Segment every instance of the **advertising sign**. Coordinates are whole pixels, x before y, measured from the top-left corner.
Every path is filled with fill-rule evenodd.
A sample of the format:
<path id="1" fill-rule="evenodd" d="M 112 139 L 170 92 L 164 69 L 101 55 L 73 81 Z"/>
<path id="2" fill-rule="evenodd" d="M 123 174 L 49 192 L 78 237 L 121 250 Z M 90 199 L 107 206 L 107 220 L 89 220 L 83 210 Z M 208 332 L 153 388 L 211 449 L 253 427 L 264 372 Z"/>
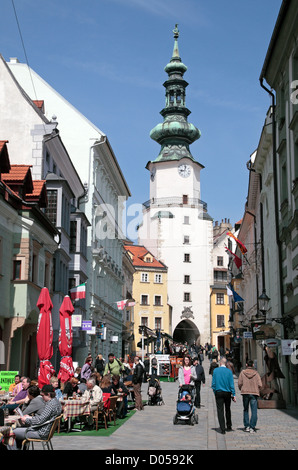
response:
<path id="1" fill-rule="evenodd" d="M 88 320 L 84 320 L 82 321 L 82 325 L 81 329 L 84 331 L 87 331 L 92 330 L 92 321 Z"/>

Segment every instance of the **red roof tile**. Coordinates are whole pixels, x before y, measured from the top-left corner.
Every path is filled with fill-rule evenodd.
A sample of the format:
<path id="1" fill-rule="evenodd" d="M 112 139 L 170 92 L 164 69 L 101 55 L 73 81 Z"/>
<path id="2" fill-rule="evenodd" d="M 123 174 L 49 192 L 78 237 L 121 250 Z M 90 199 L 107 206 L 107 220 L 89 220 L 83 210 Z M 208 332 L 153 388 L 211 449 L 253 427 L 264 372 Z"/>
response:
<path id="1" fill-rule="evenodd" d="M 133 265 L 136 267 L 145 267 L 149 269 L 152 268 L 161 268 L 166 269 L 166 267 L 162 262 L 158 261 L 146 247 L 138 245 L 125 245 L 124 247 L 127 252 L 131 253 Z M 146 256 L 147 255 L 152 258 L 152 262 L 145 262 Z"/>
<path id="2" fill-rule="evenodd" d="M 2 179 L 7 182 L 20 182 L 24 181 L 25 177 L 27 176 L 28 172 L 32 166 L 33 165 L 19 165 L 13 164 L 9 173 L 3 173 L 2 175 Z"/>

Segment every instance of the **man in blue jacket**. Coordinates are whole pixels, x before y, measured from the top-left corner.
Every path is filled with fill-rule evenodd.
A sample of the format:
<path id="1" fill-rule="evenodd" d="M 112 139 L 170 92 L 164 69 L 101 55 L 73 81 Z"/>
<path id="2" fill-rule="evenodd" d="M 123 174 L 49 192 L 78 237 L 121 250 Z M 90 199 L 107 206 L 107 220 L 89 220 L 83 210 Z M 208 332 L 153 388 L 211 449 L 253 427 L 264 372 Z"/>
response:
<path id="1" fill-rule="evenodd" d="M 215 395 L 217 410 L 218 419 L 222 435 L 225 434 L 226 429 L 225 424 L 226 419 L 227 431 L 232 431 L 231 410 L 231 400 L 236 401 L 235 395 L 235 391 L 233 375 L 230 369 L 226 367 L 227 358 L 221 358 L 220 363 L 220 367 L 216 368 L 213 373 L 212 380 L 212 388 Z"/>

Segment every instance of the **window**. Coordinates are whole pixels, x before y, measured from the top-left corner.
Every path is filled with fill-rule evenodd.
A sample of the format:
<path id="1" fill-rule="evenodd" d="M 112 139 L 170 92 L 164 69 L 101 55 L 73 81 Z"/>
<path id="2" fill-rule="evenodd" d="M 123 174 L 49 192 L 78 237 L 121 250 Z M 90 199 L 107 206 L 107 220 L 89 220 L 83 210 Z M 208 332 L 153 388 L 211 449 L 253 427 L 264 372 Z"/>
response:
<path id="1" fill-rule="evenodd" d="M 141 325 L 146 326 L 148 326 L 148 317 L 141 317 Z"/>
<path id="2" fill-rule="evenodd" d="M 223 266 L 223 256 L 218 256 L 217 259 L 217 266 Z"/>
<path id="3" fill-rule="evenodd" d="M 45 212 L 48 218 L 49 218 L 53 225 L 56 225 L 57 219 L 57 190 L 48 190 L 47 192 L 48 204 L 45 210 Z"/>
<path id="4" fill-rule="evenodd" d="M 13 280 L 20 280 L 21 278 L 21 260 L 14 260 L 13 263 Z"/>
<path id="5" fill-rule="evenodd" d="M 141 276 L 141 282 L 149 282 L 149 277 L 148 273 L 142 273 Z"/>
<path id="6" fill-rule="evenodd" d="M 162 305 L 161 300 L 161 296 L 159 295 L 155 295 L 154 300 L 154 305 L 156 306 L 160 306 Z"/>
<path id="7" fill-rule="evenodd" d="M 224 294 L 222 293 L 217 293 L 216 296 L 216 304 L 220 305 L 224 305 Z"/>
<path id="8" fill-rule="evenodd" d="M 70 221 L 70 251 L 71 253 L 75 253 L 76 252 L 76 248 L 77 230 L 77 222 L 75 221 Z"/>
<path id="9" fill-rule="evenodd" d="M 189 216 L 184 216 L 184 224 L 190 225 L 188 224 L 190 223 L 189 220 L 190 219 Z"/>
<path id="10" fill-rule="evenodd" d="M 152 262 L 152 258 L 148 256 L 148 257 L 145 258 L 145 262 L 147 263 L 151 263 Z"/>
<path id="11" fill-rule="evenodd" d="M 161 329 L 161 325 L 162 319 L 160 317 L 156 317 L 155 320 L 155 329 L 159 329 L 159 330 Z"/>
<path id="12" fill-rule="evenodd" d="M 217 315 L 217 327 L 220 328 L 225 327 L 225 319 L 224 315 Z"/>
<path id="13" fill-rule="evenodd" d="M 184 275 L 184 284 L 190 284 L 190 276 L 188 275 Z"/>
<path id="14" fill-rule="evenodd" d="M 190 254 L 189 253 L 185 253 L 184 256 L 184 262 L 190 262 Z"/>
<path id="15" fill-rule="evenodd" d="M 214 281 L 222 282 L 226 282 L 227 280 L 227 272 L 225 271 L 218 271 L 214 270 Z"/>
<path id="16" fill-rule="evenodd" d="M 189 236 L 184 236 L 184 242 L 182 243 L 186 244 L 189 244 L 190 243 Z"/>
<path id="17" fill-rule="evenodd" d="M 184 301 L 186 302 L 190 302 L 191 300 L 191 294 L 189 292 L 185 292 L 184 295 Z"/>
<path id="18" fill-rule="evenodd" d="M 183 195 L 183 204 L 188 204 L 188 195 Z"/>
<path id="19" fill-rule="evenodd" d="M 162 275 L 160 274 L 155 274 L 155 278 L 154 282 L 157 283 L 162 283 Z"/>
<path id="20" fill-rule="evenodd" d="M 149 305 L 148 299 L 148 295 L 141 295 L 141 305 Z"/>

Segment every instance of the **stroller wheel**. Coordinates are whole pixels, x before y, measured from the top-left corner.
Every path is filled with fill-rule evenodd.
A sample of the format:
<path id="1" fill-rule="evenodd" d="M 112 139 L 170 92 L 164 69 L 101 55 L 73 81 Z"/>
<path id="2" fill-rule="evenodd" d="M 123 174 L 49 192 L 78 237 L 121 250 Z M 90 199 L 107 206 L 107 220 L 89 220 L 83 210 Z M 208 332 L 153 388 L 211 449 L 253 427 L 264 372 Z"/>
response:
<path id="1" fill-rule="evenodd" d="M 173 423 L 175 426 L 178 422 L 177 415 L 175 415 L 173 419 Z"/>
<path id="2" fill-rule="evenodd" d="M 193 425 L 195 424 L 196 420 L 194 413 L 190 418 L 190 425 L 194 426 Z"/>

